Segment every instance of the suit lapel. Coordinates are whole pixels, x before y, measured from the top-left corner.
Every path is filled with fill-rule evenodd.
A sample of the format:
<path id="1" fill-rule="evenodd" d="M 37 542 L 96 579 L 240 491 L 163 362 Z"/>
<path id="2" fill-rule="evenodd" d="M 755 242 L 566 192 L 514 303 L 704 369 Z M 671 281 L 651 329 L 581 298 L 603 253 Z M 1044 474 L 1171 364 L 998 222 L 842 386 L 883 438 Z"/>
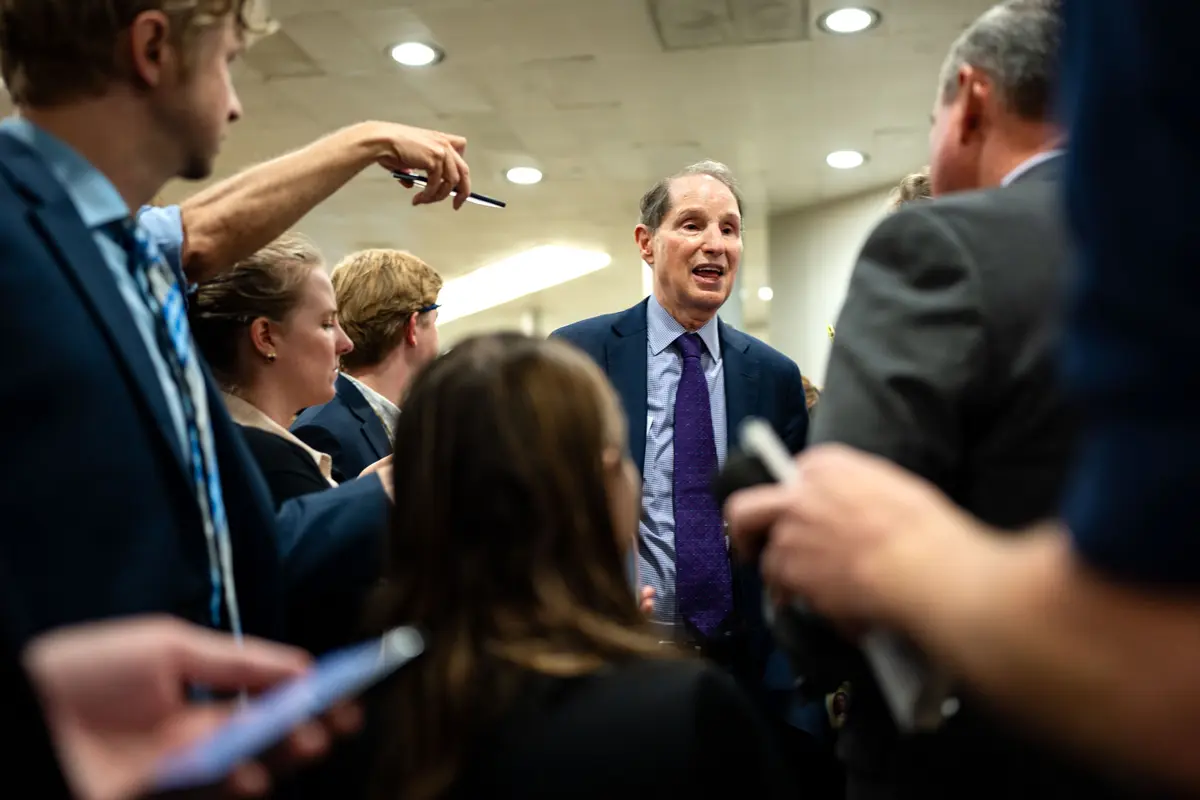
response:
<path id="1" fill-rule="evenodd" d="M 377 459 L 382 458 L 392 451 L 386 429 L 360 390 L 353 383 L 340 374 L 337 379 L 338 384 L 337 391 L 352 414 L 359 420 L 361 433 Z"/>
<path id="2" fill-rule="evenodd" d="M 103 333 L 137 388 L 185 477 L 190 474 L 158 376 L 143 339 L 121 294 L 89 231 L 84 227 L 68 197 L 62 193 L 45 205 L 33 210 L 35 225 L 78 290 Z"/>
<path id="3" fill-rule="evenodd" d="M 613 324 L 613 336 L 607 344 L 605 370 L 620 397 L 628 421 L 630 456 L 640 472 L 643 468 L 645 459 L 647 406 L 647 338 L 646 303 L 644 302 L 626 312 Z"/>
<path id="4" fill-rule="evenodd" d="M 372 418 L 363 422 L 362 432 L 377 458 L 382 458 L 390 452 L 390 446 L 386 430 L 381 420 L 374 416 L 374 412 L 372 410 Z"/>
<path id="5" fill-rule="evenodd" d="M 720 339 L 724 371 L 728 444 L 731 449 L 739 442 L 739 428 L 742 421 L 758 407 L 759 372 L 757 359 L 750 352 L 750 338 L 723 322 L 719 322 Z"/>

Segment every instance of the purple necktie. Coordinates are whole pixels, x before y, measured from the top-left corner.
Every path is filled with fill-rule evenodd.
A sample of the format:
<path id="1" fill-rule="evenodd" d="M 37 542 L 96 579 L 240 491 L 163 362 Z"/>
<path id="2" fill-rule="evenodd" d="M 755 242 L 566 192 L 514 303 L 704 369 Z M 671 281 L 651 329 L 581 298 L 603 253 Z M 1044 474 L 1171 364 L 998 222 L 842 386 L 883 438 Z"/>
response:
<path id="1" fill-rule="evenodd" d="M 704 345 L 698 334 L 683 334 L 675 341 L 683 356 L 683 367 L 675 402 L 674 433 L 674 503 L 678 609 L 681 616 L 703 636 L 711 636 L 732 611 L 732 584 L 721 511 L 711 491 L 711 484 L 718 467 L 708 386 L 701 361 Z"/>

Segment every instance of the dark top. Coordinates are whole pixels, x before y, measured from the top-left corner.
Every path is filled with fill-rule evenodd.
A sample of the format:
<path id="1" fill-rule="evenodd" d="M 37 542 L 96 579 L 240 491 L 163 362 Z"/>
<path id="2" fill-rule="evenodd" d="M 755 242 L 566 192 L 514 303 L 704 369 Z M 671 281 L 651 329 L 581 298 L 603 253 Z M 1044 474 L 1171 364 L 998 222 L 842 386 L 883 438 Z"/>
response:
<path id="1" fill-rule="evenodd" d="M 364 605 L 373 583 L 354 582 L 328 584 L 320 591 L 295 593 L 288 598 L 286 621 L 286 640 L 316 654 L 321 654 L 356 642 L 363 637 L 361 622 Z M 248 426 L 239 426 L 248 447 L 264 476 L 277 508 L 293 498 L 328 491 L 332 488 L 309 453 L 301 447 L 277 434 Z M 375 563 L 381 563 L 382 542 L 374 554 Z"/>
<path id="2" fill-rule="evenodd" d="M 716 797 L 770 800 L 796 797 L 763 719 L 727 674 L 701 661 L 636 661 L 574 680 L 535 676 L 499 724 L 476 743 L 465 758 L 466 768 L 451 796 L 455 800 L 494 800 L 503 796 L 528 800 L 609 800 L 626 797 L 665 798 Z"/>
<path id="3" fill-rule="evenodd" d="M 325 478 L 311 455 L 300 446 L 274 433 L 251 427 L 239 425 L 248 447 L 265 478 L 276 508 L 280 508 L 287 500 L 307 494 L 328 490 L 332 487 Z"/>
<path id="4" fill-rule="evenodd" d="M 1200 278 L 1196 188 L 1200 179 L 1200 162 L 1196 158 L 1197 122 L 1195 105 L 1171 99 L 1189 96 L 1196 84 L 1195 26 L 1200 23 L 1200 5 L 1169 0 L 1069 0 L 1066 4 L 1064 97 L 1072 144 L 1067 184 L 1071 226 L 1078 235 L 1082 267 L 1071 301 L 1066 341 L 1066 383 L 1082 414 L 1086 436 L 1064 511 L 1079 553 L 1094 566 L 1119 578 L 1156 583 L 1200 584 L 1200 415 L 1195 407 L 1200 390 Z M 1136 176 L 1137 191 L 1115 190 L 1111 179 L 1116 174 Z"/>

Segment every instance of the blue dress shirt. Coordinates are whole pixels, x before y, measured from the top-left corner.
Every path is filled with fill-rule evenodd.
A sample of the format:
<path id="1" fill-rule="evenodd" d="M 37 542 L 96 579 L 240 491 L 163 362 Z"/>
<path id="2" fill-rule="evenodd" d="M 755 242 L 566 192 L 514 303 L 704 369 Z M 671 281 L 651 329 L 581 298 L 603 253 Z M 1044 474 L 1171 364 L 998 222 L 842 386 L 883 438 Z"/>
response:
<path id="1" fill-rule="evenodd" d="M 673 492 L 674 460 L 674 420 L 676 391 L 682 374 L 682 356 L 672 345 L 678 337 L 688 331 L 665 310 L 652 294 L 647 309 L 647 395 L 646 448 L 643 469 L 643 504 L 639 543 L 639 567 L 642 584 L 655 589 L 655 622 L 674 626 L 678 617 L 676 592 L 675 531 Z M 718 464 L 724 465 L 727 446 L 727 422 L 723 367 L 717 321 L 716 316 L 697 331 L 707 351 L 700 359 L 708 385 Z"/>

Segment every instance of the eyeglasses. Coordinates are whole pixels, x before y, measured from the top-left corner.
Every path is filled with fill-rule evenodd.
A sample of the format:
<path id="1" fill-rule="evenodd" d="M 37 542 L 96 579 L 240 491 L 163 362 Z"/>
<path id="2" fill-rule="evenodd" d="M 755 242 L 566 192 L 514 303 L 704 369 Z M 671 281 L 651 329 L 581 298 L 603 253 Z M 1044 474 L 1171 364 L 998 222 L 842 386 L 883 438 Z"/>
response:
<path id="1" fill-rule="evenodd" d="M 426 313 L 440 308 L 440 304 L 436 303 L 430 304 L 416 309 L 415 313 Z"/>

